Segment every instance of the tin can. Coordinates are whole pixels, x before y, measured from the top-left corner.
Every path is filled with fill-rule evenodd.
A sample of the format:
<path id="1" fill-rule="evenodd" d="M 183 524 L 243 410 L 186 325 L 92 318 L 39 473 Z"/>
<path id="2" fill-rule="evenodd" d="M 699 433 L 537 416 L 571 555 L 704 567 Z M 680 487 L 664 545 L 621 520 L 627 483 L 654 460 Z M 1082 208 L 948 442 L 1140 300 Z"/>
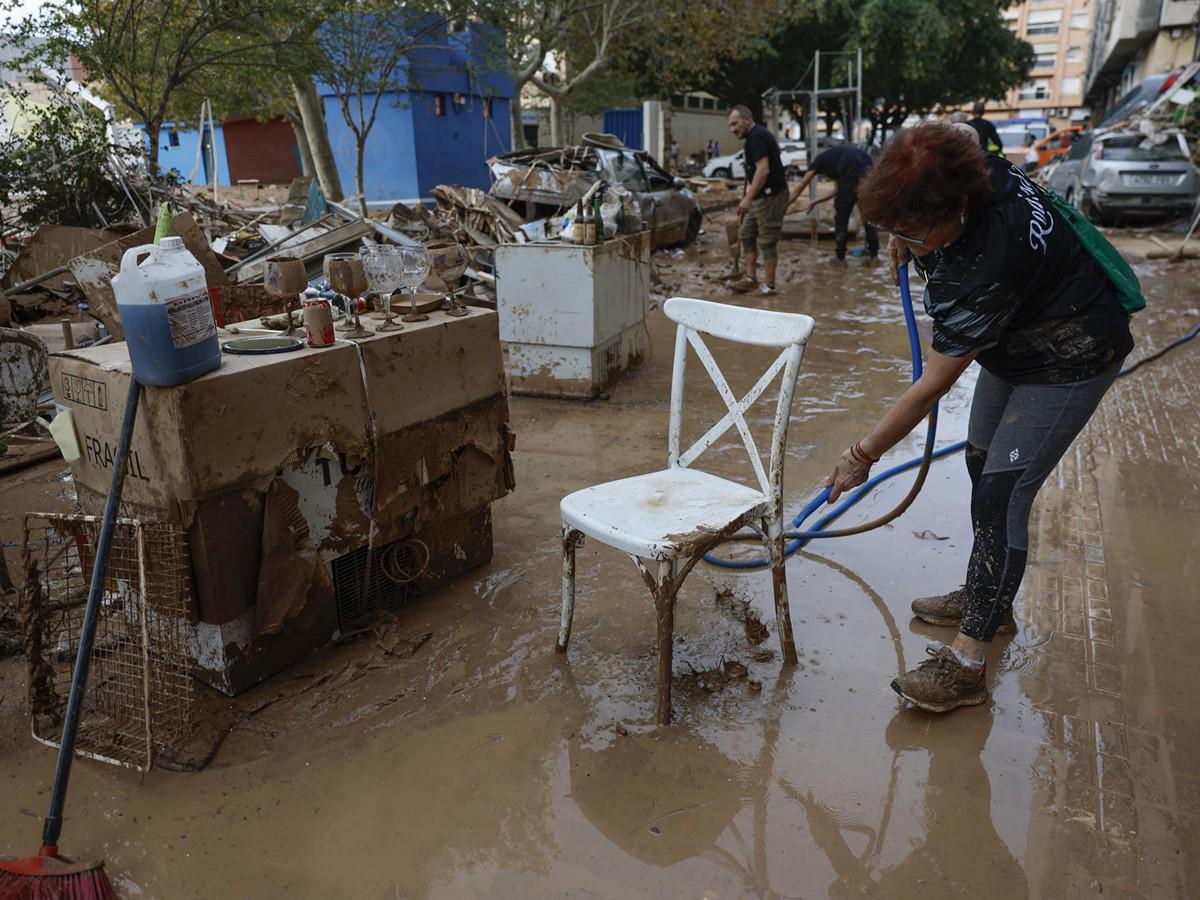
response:
<path id="1" fill-rule="evenodd" d="M 308 346 L 316 348 L 332 346 L 335 340 L 332 311 L 331 305 L 327 299 L 319 298 L 305 298 L 303 302 L 303 315 Z"/>

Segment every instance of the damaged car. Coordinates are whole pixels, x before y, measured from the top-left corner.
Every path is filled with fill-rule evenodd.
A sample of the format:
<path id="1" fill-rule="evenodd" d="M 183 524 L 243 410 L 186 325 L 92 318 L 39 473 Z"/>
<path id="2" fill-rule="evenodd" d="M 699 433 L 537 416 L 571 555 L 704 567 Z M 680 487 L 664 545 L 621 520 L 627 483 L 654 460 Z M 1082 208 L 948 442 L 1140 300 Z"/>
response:
<path id="1" fill-rule="evenodd" d="M 604 140 L 584 142 L 577 146 L 517 150 L 495 156 L 488 163 L 492 181 L 491 195 L 505 202 L 529 221 L 560 215 L 578 202 L 596 181 L 601 180 L 628 189 L 644 226 L 650 231 L 653 248 L 689 244 L 699 235 L 702 218 L 699 203 L 682 179 L 669 174 L 646 152 L 625 147 L 603 135 Z"/>

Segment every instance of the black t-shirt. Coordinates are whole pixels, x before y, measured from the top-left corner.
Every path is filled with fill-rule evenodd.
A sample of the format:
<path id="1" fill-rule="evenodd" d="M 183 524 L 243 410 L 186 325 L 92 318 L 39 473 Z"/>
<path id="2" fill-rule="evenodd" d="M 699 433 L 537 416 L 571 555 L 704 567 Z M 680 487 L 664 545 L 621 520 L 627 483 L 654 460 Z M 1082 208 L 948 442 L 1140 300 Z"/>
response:
<path id="1" fill-rule="evenodd" d="M 978 134 L 981 147 L 985 152 L 994 153 L 1000 153 L 1003 148 L 1003 143 L 993 123 L 982 117 L 975 117 L 967 122 Z"/>
<path id="2" fill-rule="evenodd" d="M 769 162 L 769 173 L 765 186 L 756 197 L 766 197 L 787 191 L 786 175 L 781 159 L 779 146 L 771 131 L 757 123 L 746 136 L 744 145 L 745 175 L 747 184 L 753 179 L 758 159 L 766 158 Z"/>
<path id="3" fill-rule="evenodd" d="M 963 235 L 952 245 L 916 259 L 916 267 L 926 281 L 924 307 L 934 321 L 932 349 L 953 357 L 978 352 L 977 361 L 991 373 L 1016 383 L 1068 383 L 1093 377 L 1125 357 L 1133 347 L 1128 316 L 1121 307 L 1116 291 L 1041 190 L 1006 159 L 987 158 L 993 189 L 990 205 L 970 215 Z"/>
<path id="4" fill-rule="evenodd" d="M 857 147 L 850 145 L 839 145 L 821 152 L 813 160 L 809 168 L 823 176 L 837 180 L 848 179 L 857 180 L 872 168 L 873 162 L 868 153 Z"/>

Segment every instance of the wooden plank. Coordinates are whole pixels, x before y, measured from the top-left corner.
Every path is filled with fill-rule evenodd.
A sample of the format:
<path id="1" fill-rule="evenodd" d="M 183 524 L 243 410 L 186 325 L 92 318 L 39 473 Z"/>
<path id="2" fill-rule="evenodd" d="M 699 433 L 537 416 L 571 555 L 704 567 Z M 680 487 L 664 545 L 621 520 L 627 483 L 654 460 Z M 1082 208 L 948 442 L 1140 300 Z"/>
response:
<path id="1" fill-rule="evenodd" d="M 297 256 L 308 262 L 352 244 L 358 244 L 362 238 L 373 234 L 373 227 L 366 220 L 357 220 L 334 229 L 297 246 L 286 246 L 279 248 L 279 252 L 292 256 Z M 238 283 L 262 281 L 265 258 L 248 264 L 237 272 Z"/>

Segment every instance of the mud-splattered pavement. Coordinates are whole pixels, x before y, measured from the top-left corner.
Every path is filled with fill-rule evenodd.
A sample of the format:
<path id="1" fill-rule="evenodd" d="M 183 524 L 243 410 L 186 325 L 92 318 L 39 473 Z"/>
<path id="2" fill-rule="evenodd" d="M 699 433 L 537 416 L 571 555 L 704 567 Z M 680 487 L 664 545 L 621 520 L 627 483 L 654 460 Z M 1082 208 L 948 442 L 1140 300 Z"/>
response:
<path id="1" fill-rule="evenodd" d="M 685 585 L 676 619 L 675 725 L 653 728 L 655 619 L 644 585 L 626 558 L 589 543 L 579 554 L 579 600 L 570 654 L 555 655 L 560 573 L 557 500 L 572 489 L 664 463 L 671 330 L 659 311 L 653 314 L 654 357 L 594 404 L 514 399 L 518 491 L 495 506 L 495 561 L 411 607 L 399 623 L 367 639 L 327 651 L 248 694 L 231 716 L 232 730 L 204 772 L 139 776 L 85 761 L 75 769 L 63 846 L 81 857 L 104 856 L 124 896 L 169 898 L 762 897 L 1181 898 L 1200 894 L 1200 701 L 1192 650 L 1200 636 L 1200 341 L 1119 383 L 1037 500 L 1029 575 L 1017 605 L 1018 635 L 995 646 L 989 704 L 934 718 L 902 707 L 887 682 L 922 658 L 926 639 L 949 634 L 910 619 L 912 597 L 958 586 L 969 549 L 967 475 L 958 457 L 936 464 L 926 489 L 907 515 L 880 532 L 812 547 L 787 566 L 800 665 L 781 667 L 767 575 L 698 567 Z M 801 375 L 785 481 L 791 511 L 815 491 L 843 447 L 861 434 L 907 381 L 907 347 L 895 292 L 882 269 L 831 264 L 827 250 L 794 241 L 784 245 L 783 292 L 763 305 L 812 313 L 818 326 Z M 0 666 L 0 848 L 34 851 L 54 754 L 30 741 L 21 709 L 22 667 L 13 659 Z M 1151 305 L 1135 321 L 1140 355 L 1200 321 L 1199 265 L 1139 264 Z M 683 261 L 663 257 L 668 291 L 728 300 L 715 279 L 725 257 L 723 229 L 714 225 Z M 940 442 L 962 439 L 970 397 L 970 376 L 944 402 Z M 751 386 L 768 357 L 744 351 L 717 353 L 737 391 Z M 888 509 L 908 487 L 900 478 L 847 517 L 858 521 Z M 19 538 L 19 495 L 5 489 L 0 529 L 7 547 Z M 53 465 L 40 470 L 37 502 L 62 502 Z M 698 389 L 690 410 L 711 421 L 719 400 Z M 888 457 L 915 456 L 919 434 Z M 718 450 L 733 459 L 737 437 L 727 433 Z M 752 422 L 766 429 L 772 412 L 762 405 Z"/>

